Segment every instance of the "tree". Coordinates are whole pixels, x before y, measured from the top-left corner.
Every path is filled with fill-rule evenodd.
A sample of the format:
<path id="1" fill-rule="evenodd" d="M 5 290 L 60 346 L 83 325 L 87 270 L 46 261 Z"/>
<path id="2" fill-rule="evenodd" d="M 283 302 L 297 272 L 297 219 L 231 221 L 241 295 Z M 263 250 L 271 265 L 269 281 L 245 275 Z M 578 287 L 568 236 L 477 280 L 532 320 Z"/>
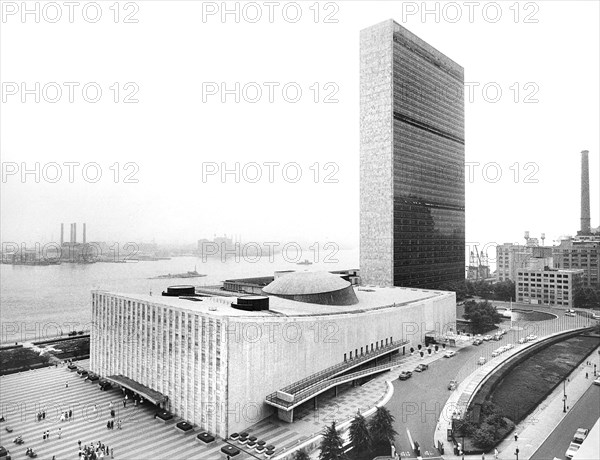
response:
<path id="1" fill-rule="evenodd" d="M 574 291 L 573 295 L 574 299 L 574 306 L 580 308 L 591 308 L 600 306 L 600 289 L 582 286 L 578 286 Z"/>
<path id="2" fill-rule="evenodd" d="M 310 460 L 310 457 L 307 452 L 303 449 L 301 449 L 295 453 L 294 460 Z"/>
<path id="3" fill-rule="evenodd" d="M 325 427 L 323 434 L 323 438 L 321 442 L 319 458 L 321 460 L 344 460 L 347 458 L 344 452 L 343 443 L 342 439 L 336 428 L 335 420 L 329 427 Z"/>
<path id="4" fill-rule="evenodd" d="M 501 281 L 496 283 L 492 285 L 493 293 L 494 293 L 493 297 L 495 300 L 508 301 L 515 298 L 515 283 L 510 280 Z"/>
<path id="5" fill-rule="evenodd" d="M 446 282 L 441 285 L 440 290 L 450 291 L 456 293 L 456 301 L 459 302 L 465 299 L 468 295 L 466 283 L 464 280 L 462 281 Z"/>
<path id="6" fill-rule="evenodd" d="M 369 429 L 373 443 L 387 442 L 392 443 L 397 433 L 393 428 L 394 418 L 388 409 L 384 407 L 378 407 L 369 424 Z"/>
<path id="7" fill-rule="evenodd" d="M 366 420 L 359 411 L 352 421 L 349 430 L 349 438 L 354 450 L 357 454 L 371 449 L 372 442 Z"/>
<path id="8" fill-rule="evenodd" d="M 475 333 L 485 332 L 493 328 L 497 324 L 501 322 L 502 318 L 493 305 L 487 300 L 480 302 L 472 300 L 465 302 L 463 318 L 471 321 L 472 326 Z"/>
<path id="9" fill-rule="evenodd" d="M 473 440 L 476 446 L 486 450 L 490 448 L 494 445 L 495 439 L 494 435 L 495 433 L 495 428 L 486 423 L 483 423 L 478 430 L 475 431 L 473 438 Z"/>

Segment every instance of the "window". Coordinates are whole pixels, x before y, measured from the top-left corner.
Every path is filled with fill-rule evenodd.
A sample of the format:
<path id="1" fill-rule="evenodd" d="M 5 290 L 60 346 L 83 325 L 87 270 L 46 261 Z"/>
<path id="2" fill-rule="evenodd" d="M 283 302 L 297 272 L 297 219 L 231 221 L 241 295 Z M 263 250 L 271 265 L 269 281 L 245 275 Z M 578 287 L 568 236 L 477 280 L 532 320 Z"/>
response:
<path id="1" fill-rule="evenodd" d="M 347 355 L 348 354 L 344 353 L 344 362 L 348 361 L 347 360 Z"/>

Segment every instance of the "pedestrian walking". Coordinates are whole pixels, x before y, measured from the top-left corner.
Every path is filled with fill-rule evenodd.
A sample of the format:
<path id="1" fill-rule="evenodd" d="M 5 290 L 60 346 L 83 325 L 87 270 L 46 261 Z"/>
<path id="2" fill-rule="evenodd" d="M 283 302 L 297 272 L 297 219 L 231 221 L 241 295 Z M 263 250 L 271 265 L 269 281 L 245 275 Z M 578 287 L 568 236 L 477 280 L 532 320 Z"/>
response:
<path id="1" fill-rule="evenodd" d="M 44 410 L 42 413 L 42 419 L 45 419 L 46 417 L 46 413 Z"/>
<path id="2" fill-rule="evenodd" d="M 126 405 L 126 399 L 124 399 L 123 402 L 123 406 L 125 409 Z"/>
<path id="3" fill-rule="evenodd" d="M 486 454 L 482 453 L 482 460 L 485 460 L 485 455 Z"/>
<path id="4" fill-rule="evenodd" d="M 515 432 L 514 439 L 516 443 L 518 440 L 518 436 Z"/>
<path id="5" fill-rule="evenodd" d="M 498 457 L 499 453 L 497 449 L 498 448 L 494 449 L 494 459 L 497 460 L 498 460 Z"/>
<path id="6" fill-rule="evenodd" d="M 111 420 L 107 421 L 107 429 L 110 429 L 110 421 Z"/>
<path id="7" fill-rule="evenodd" d="M 70 409 L 69 412 L 69 418 L 73 417 L 72 416 L 72 409 Z"/>
<path id="8" fill-rule="evenodd" d="M 586 375 L 586 379 L 588 379 L 588 373 L 587 371 L 585 377 Z"/>
<path id="9" fill-rule="evenodd" d="M 65 384 L 65 388 L 68 388 L 68 380 Z"/>
<path id="10" fill-rule="evenodd" d="M 78 444 L 78 445 L 81 449 L 81 442 L 79 439 Z"/>
<path id="11" fill-rule="evenodd" d="M 61 439 L 62 432 L 60 427 L 59 426 L 58 433 L 58 438 Z"/>
<path id="12" fill-rule="evenodd" d="M 110 450 L 111 458 L 114 458 L 114 452 L 112 447 Z"/>

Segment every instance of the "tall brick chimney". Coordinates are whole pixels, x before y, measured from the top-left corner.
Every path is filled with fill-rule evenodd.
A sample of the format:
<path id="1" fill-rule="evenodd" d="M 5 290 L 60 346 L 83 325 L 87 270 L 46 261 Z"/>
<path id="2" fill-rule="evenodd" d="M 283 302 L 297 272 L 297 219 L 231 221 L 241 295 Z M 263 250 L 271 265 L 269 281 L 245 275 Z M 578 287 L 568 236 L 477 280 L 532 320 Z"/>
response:
<path id="1" fill-rule="evenodd" d="M 588 157 L 589 151 L 584 149 L 581 153 L 581 234 L 589 234 L 591 225 L 590 212 L 590 203 L 589 180 L 589 159 Z"/>

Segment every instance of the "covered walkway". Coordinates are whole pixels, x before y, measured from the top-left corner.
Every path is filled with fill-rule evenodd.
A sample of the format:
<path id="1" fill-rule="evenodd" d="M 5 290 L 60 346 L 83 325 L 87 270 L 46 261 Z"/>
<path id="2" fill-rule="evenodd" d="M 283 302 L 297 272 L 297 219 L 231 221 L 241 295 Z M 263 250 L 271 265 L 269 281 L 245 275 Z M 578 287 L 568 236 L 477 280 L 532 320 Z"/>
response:
<path id="1" fill-rule="evenodd" d="M 155 405 L 161 407 L 161 404 L 166 403 L 168 397 L 157 391 L 143 385 L 129 378 L 122 375 L 114 375 L 112 376 L 105 377 L 105 379 L 117 385 L 128 389 L 140 395 Z"/>

